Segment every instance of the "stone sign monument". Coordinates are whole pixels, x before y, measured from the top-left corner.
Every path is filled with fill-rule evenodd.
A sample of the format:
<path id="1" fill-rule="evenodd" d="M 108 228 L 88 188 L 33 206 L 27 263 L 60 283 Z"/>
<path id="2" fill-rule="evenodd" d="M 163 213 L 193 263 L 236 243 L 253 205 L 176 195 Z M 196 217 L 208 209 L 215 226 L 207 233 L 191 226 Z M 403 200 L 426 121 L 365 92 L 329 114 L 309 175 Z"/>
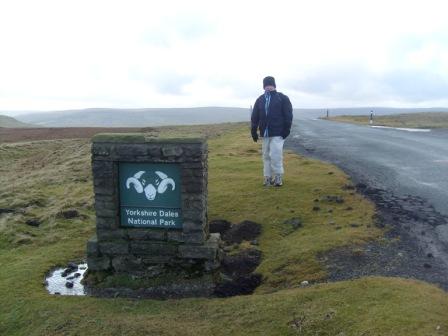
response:
<path id="1" fill-rule="evenodd" d="M 92 153 L 92 163 L 96 216 L 96 235 L 87 242 L 87 258 L 89 278 L 94 279 L 124 275 L 132 279 L 147 281 L 147 285 L 139 289 L 139 293 L 151 297 L 205 296 L 211 294 L 214 288 L 213 273 L 220 265 L 219 234 L 209 234 L 207 218 L 207 162 L 208 152 L 206 140 L 200 138 L 164 139 L 148 137 L 143 134 L 99 134 L 93 138 Z M 116 287 L 127 287 L 118 283 Z M 129 289 L 128 294 L 136 292 Z"/>

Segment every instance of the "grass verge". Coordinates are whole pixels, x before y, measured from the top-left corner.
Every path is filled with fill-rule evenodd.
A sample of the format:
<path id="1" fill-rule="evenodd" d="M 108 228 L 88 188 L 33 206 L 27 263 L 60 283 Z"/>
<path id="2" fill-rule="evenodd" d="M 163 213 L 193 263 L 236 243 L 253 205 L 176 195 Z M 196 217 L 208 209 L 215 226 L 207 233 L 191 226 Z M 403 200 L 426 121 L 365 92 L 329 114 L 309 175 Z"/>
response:
<path id="1" fill-rule="evenodd" d="M 394 127 L 411 128 L 448 128 L 448 113 L 440 112 L 441 113 L 433 112 L 427 112 L 423 113 L 415 113 L 391 115 L 375 116 L 373 125 Z M 355 115 L 348 115 L 344 116 L 340 116 L 330 117 L 329 120 L 364 125 L 369 125 L 369 116 Z"/>

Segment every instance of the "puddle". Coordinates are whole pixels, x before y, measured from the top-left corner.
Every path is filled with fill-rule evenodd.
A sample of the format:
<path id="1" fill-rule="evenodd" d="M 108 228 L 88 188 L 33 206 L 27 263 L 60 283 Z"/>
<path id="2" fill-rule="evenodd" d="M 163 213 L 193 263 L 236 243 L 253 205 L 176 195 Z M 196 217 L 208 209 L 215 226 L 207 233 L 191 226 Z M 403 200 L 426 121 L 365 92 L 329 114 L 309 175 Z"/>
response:
<path id="1" fill-rule="evenodd" d="M 86 295 L 84 285 L 80 284 L 87 269 L 87 263 L 81 263 L 79 264 L 69 264 L 68 267 L 60 268 L 53 270 L 46 278 L 46 288 L 49 293 L 55 295 L 78 295 L 82 296 Z"/>

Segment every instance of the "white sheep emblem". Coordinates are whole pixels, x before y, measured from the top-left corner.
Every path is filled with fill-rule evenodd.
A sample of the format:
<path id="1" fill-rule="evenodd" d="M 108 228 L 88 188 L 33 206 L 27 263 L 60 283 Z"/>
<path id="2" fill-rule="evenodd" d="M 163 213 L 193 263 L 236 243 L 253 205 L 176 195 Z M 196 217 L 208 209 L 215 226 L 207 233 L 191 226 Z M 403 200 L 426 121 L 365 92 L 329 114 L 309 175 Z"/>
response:
<path id="1" fill-rule="evenodd" d="M 158 171 L 152 172 L 140 171 L 130 177 L 126 181 L 126 185 L 127 189 L 130 189 L 132 185 L 137 193 L 145 193 L 146 198 L 151 201 L 155 199 L 157 193 L 163 194 L 167 189 L 170 184 L 172 188 L 172 191 L 175 190 L 175 183 L 173 179 L 168 177 L 164 172 Z"/>

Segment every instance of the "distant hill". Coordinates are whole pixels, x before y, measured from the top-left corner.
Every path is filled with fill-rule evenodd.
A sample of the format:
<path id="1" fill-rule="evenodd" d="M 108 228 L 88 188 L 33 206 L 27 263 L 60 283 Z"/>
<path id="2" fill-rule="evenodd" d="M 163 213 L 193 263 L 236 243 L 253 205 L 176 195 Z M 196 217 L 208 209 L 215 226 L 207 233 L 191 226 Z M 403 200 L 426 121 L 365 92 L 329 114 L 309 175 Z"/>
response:
<path id="1" fill-rule="evenodd" d="M 250 112 L 249 108 L 214 107 L 201 107 L 199 108 L 154 108 L 132 109 L 93 108 L 89 109 L 31 113 L 17 116 L 21 121 L 47 127 L 149 127 L 171 125 L 183 125 L 210 124 L 226 122 L 237 122 L 250 120 Z"/>
<path id="2" fill-rule="evenodd" d="M 17 128 L 34 127 L 34 125 L 33 125 L 19 121 L 16 119 L 12 117 L 3 115 L 0 115 L 0 127 L 9 128 Z"/>
<path id="3" fill-rule="evenodd" d="M 153 108 L 131 109 L 96 108 L 77 110 L 70 110 L 46 112 L 37 112 L 18 115 L 17 119 L 23 122 L 45 127 L 150 127 L 170 125 L 182 125 L 211 124 L 227 122 L 235 122 L 250 121 L 250 108 L 220 107 L 199 107 L 197 108 Z M 368 115 L 372 109 L 376 115 L 380 115 L 425 112 L 448 112 L 448 108 L 394 108 L 380 107 L 374 108 L 362 107 L 360 108 L 339 108 L 329 109 L 330 116 L 343 115 Z M 327 108 L 320 109 L 294 109 L 295 118 L 317 118 L 325 115 Z"/>

